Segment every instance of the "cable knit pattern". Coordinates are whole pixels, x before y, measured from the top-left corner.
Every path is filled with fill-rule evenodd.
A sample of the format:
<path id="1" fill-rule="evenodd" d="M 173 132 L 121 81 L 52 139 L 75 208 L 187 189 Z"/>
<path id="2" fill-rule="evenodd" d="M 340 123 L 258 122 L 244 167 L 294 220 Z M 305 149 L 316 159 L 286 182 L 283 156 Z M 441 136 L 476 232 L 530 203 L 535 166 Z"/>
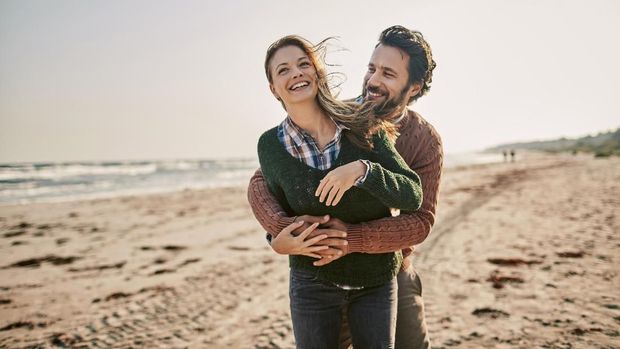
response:
<path id="1" fill-rule="evenodd" d="M 347 224 L 347 230 L 349 245 L 349 252 L 380 253 L 402 250 L 404 257 L 412 253 L 411 247 L 424 241 L 430 232 L 434 223 L 440 181 L 443 163 L 443 149 L 440 137 L 433 127 L 417 113 L 409 110 L 408 114 L 401 122 L 399 129 L 400 135 L 397 140 L 395 146 L 409 167 L 419 175 L 422 184 L 423 200 L 420 209 L 414 212 L 401 212 L 400 216 L 379 219 L 357 224 Z M 266 231 L 273 236 L 277 235 L 282 229 L 294 221 L 294 217 L 288 217 L 275 198 L 270 192 L 259 169 L 251 179 L 248 191 L 248 199 L 256 218 Z M 403 268 L 407 268 L 409 259 L 406 259 Z"/>

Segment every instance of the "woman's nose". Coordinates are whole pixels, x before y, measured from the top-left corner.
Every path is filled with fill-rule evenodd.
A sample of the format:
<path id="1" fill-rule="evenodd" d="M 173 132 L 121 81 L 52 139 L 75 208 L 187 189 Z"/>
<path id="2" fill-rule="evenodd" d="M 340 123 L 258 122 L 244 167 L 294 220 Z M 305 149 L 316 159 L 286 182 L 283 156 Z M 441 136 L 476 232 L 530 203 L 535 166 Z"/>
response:
<path id="1" fill-rule="evenodd" d="M 302 70 L 298 68 L 294 68 L 293 73 L 293 78 L 295 78 L 303 75 L 303 71 Z"/>

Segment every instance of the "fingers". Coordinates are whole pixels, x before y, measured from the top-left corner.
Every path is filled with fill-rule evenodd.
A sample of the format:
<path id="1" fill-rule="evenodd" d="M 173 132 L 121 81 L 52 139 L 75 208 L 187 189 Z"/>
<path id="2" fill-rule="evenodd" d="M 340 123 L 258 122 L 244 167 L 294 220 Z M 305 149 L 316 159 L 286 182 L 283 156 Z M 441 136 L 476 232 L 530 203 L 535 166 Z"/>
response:
<path id="1" fill-rule="evenodd" d="M 326 238 L 327 236 L 323 234 L 324 235 L 320 235 L 306 241 L 301 245 L 304 247 L 306 247 L 311 246 L 316 244 L 320 241 Z M 319 246 L 322 247 L 328 247 L 326 246 Z"/>
<path id="2" fill-rule="evenodd" d="M 340 250 L 331 248 L 323 251 L 318 252 L 318 254 L 320 254 L 322 258 L 320 260 L 313 262 L 314 267 L 315 266 L 322 266 L 330 263 L 338 259 L 343 255 L 341 251 Z M 334 252 L 338 252 L 339 253 L 334 253 Z"/>
<path id="3" fill-rule="evenodd" d="M 305 215 L 301 217 L 304 222 L 312 224 L 313 223 L 318 223 L 322 224 L 327 222 L 330 218 L 330 215 L 316 216 Z"/>
<path id="4" fill-rule="evenodd" d="M 300 254 L 302 255 L 318 259 L 321 259 L 322 257 L 320 255 L 312 253 L 303 253 L 305 254 Z"/>
<path id="5" fill-rule="evenodd" d="M 313 265 L 316 266 L 323 266 L 328 264 L 338 259 L 340 257 L 337 257 L 333 258 L 321 258 L 317 261 L 313 262 Z"/>
<path id="6" fill-rule="evenodd" d="M 321 224 L 322 229 L 333 229 L 345 231 L 346 227 L 344 223 L 340 220 L 336 218 L 331 218 L 328 222 Z"/>
<path id="7" fill-rule="evenodd" d="M 326 206 L 328 206 L 332 205 L 332 202 L 336 196 L 342 189 L 341 187 L 336 187 L 334 186 L 327 197 Z"/>
<path id="8" fill-rule="evenodd" d="M 326 235 L 328 239 L 329 238 L 346 238 L 347 234 L 346 232 L 336 229 L 327 229 L 317 228 L 305 238 L 308 239 L 321 235 Z"/>
<path id="9" fill-rule="evenodd" d="M 342 189 L 338 191 L 338 193 L 334 199 L 332 203 L 332 206 L 336 206 L 340 201 L 346 191 Z"/>
<path id="10" fill-rule="evenodd" d="M 287 234 L 291 234 L 293 230 L 297 229 L 298 228 L 304 224 L 304 221 L 302 220 L 303 221 L 295 222 L 282 229 L 281 233 Z"/>
<path id="11" fill-rule="evenodd" d="M 344 239 L 338 238 L 326 238 L 316 243 L 316 245 L 325 246 L 332 246 L 334 247 L 339 246 L 343 246 L 348 245 L 348 241 Z"/>
<path id="12" fill-rule="evenodd" d="M 301 239 L 301 240 L 305 240 L 308 235 L 318 227 L 319 223 L 317 222 L 318 223 L 314 223 L 307 228 L 297 237 Z"/>
<path id="13" fill-rule="evenodd" d="M 326 181 L 327 182 L 320 193 L 319 201 L 322 203 L 330 192 L 333 189 L 334 185 L 332 182 Z"/>
<path id="14" fill-rule="evenodd" d="M 329 180 L 328 180 L 327 176 L 320 181 L 319 185 L 316 190 L 315 192 L 315 196 L 319 196 L 319 192 L 320 194 L 321 192 L 326 184 L 327 184 Z"/>
<path id="15" fill-rule="evenodd" d="M 321 250 L 315 251 L 318 254 L 325 258 L 332 258 L 339 257 L 343 255 L 343 251 L 337 248 L 324 246 L 320 246 L 323 247 L 328 247 Z"/>
<path id="16" fill-rule="evenodd" d="M 308 252 L 312 253 L 316 252 L 320 255 L 321 254 L 317 252 L 328 250 L 330 248 L 327 246 L 307 246 L 309 247 L 305 247 L 302 251 L 304 253 Z"/>

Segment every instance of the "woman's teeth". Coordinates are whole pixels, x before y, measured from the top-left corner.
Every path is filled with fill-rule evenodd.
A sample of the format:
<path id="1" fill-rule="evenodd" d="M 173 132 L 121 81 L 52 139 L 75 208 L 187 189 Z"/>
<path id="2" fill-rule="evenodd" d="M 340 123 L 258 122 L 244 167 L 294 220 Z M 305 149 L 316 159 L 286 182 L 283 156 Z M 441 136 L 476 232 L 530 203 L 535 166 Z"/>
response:
<path id="1" fill-rule="evenodd" d="M 308 86 L 310 84 L 307 82 L 302 82 L 298 83 L 294 85 L 289 89 L 291 90 L 296 90 L 300 88 Z"/>

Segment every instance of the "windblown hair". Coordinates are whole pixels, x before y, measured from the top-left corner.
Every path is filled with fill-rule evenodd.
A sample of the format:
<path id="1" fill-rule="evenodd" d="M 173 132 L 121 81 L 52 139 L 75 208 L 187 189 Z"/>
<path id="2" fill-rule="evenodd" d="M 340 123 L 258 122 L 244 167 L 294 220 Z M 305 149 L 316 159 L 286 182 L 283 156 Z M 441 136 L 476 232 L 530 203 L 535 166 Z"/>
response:
<path id="1" fill-rule="evenodd" d="M 308 56 L 316 71 L 318 90 L 316 99 L 319 106 L 324 112 L 336 122 L 348 128 L 344 134 L 354 145 L 366 149 L 372 149 L 372 136 L 383 128 L 389 137 L 393 142 L 398 135 L 395 126 L 377 115 L 377 111 L 388 112 L 382 109 L 374 108 L 368 103 L 359 104 L 353 101 L 339 101 L 332 92 L 332 88 L 337 87 L 330 84 L 331 75 L 327 73 L 325 59 L 327 43 L 334 38 L 330 37 L 314 45 L 306 39 L 296 35 L 290 35 L 282 38 L 270 45 L 267 51 L 264 65 L 267 78 L 269 83 L 273 83 L 273 77 L 270 68 L 271 61 L 276 52 L 283 47 L 294 46 L 299 48 Z M 284 103 L 280 100 L 282 106 L 286 110 Z"/>
<path id="2" fill-rule="evenodd" d="M 421 84 L 421 89 L 419 93 L 408 101 L 409 104 L 427 93 L 431 86 L 433 71 L 437 63 L 433 60 L 432 53 L 430 46 L 419 31 L 411 30 L 399 25 L 395 25 L 384 30 L 380 35 L 379 42 L 375 47 L 381 44 L 398 48 L 409 55 L 408 74 L 409 72 L 408 87 L 417 83 Z"/>

